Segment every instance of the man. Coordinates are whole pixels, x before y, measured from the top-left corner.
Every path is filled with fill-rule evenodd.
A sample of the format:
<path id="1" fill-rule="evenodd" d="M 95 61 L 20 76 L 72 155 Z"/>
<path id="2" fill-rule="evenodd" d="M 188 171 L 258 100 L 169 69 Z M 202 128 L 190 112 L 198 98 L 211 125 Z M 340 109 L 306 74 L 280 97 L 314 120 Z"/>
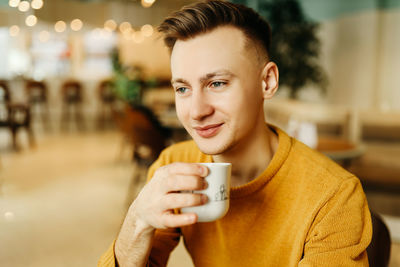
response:
<path id="1" fill-rule="evenodd" d="M 100 260 L 99 266 L 165 266 L 170 253 L 178 243 L 181 235 L 196 266 L 369 266 L 365 250 L 370 241 L 372 233 L 369 209 L 359 180 L 328 159 L 288 136 L 282 131 L 264 122 L 263 102 L 273 97 L 278 87 L 278 68 L 269 58 L 270 30 L 268 24 L 249 8 L 220 1 L 211 1 L 186 7 L 165 20 L 158 29 L 165 34 L 165 41 L 171 52 L 172 85 L 176 95 L 175 101 L 178 118 L 193 139 L 167 148 L 149 170 L 149 180 L 130 207 L 116 241 Z M 203 180 L 209 170 L 197 162 L 232 162 L 231 205 L 226 216 L 214 222 L 196 224 L 197 214 L 173 212 L 183 207 L 201 205 L 209 201 L 202 194 L 178 193 L 189 190 L 200 190 L 208 187 Z"/>

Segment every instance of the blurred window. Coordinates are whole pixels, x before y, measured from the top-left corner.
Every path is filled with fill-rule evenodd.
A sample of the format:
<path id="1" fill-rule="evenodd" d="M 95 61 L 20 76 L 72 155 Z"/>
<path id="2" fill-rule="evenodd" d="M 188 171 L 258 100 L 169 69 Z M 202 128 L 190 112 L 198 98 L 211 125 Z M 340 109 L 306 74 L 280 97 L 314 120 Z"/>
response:
<path id="1" fill-rule="evenodd" d="M 85 33 L 84 38 L 84 47 L 85 57 L 83 67 L 83 73 L 88 77 L 96 77 L 109 76 L 112 74 L 112 70 L 111 51 L 116 47 L 117 38 L 115 34 L 104 30 L 97 29 L 92 31 Z"/>
<path id="2" fill-rule="evenodd" d="M 70 54 L 67 42 L 63 36 L 58 36 L 54 34 L 49 35 L 48 40 L 43 40 L 40 35 L 40 32 L 37 32 L 32 35 L 31 51 L 33 62 L 33 67 L 32 74 L 33 78 L 40 80 L 46 77 L 51 76 L 56 76 L 65 74 L 69 72 L 70 68 Z"/>
<path id="3" fill-rule="evenodd" d="M 30 56 L 27 52 L 24 45 L 25 41 L 25 35 L 21 32 L 17 35 L 12 37 L 9 33 L 9 28 L 3 26 L 0 30 L 0 58 L 3 60 L 0 60 L 0 80 L 1 78 L 5 79 L 27 74 L 30 69 Z"/>

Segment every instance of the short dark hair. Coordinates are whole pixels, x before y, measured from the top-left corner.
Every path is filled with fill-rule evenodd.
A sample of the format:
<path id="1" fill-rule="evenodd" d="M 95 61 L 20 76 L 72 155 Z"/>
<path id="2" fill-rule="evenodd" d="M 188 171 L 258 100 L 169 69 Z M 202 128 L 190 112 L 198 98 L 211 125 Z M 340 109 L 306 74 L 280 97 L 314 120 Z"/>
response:
<path id="1" fill-rule="evenodd" d="M 215 0 L 197 3 L 183 7 L 181 10 L 177 11 L 170 16 L 166 18 L 158 28 L 159 31 L 164 34 L 164 42 L 171 52 L 177 40 L 185 40 L 196 37 L 197 35 L 208 32 L 220 26 L 233 26 L 243 31 L 249 41 L 257 43 L 265 52 L 268 57 L 269 53 L 271 36 L 271 30 L 267 21 L 262 18 L 259 14 L 252 9 L 243 5 L 230 3 L 223 1 L 216 1 Z"/>

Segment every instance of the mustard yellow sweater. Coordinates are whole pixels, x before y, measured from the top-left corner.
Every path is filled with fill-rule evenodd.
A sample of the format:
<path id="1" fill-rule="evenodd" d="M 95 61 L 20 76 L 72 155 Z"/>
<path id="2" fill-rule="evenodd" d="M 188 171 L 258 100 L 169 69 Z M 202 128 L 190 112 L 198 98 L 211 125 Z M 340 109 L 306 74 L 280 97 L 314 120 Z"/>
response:
<path id="1" fill-rule="evenodd" d="M 372 235 L 371 218 L 364 192 L 358 179 L 327 158 L 287 135 L 279 129 L 275 129 L 279 137 L 279 146 L 267 169 L 256 179 L 242 186 L 231 188 L 231 204 L 227 215 L 218 221 L 207 223 L 200 223 L 179 229 L 157 230 L 149 260 L 150 266 L 165 266 L 170 253 L 178 243 L 181 235 L 195 265 L 200 267 L 221 266 L 231 267 L 268 266 L 368 266 L 366 250 Z M 212 157 L 201 153 L 193 141 L 187 141 L 167 148 L 149 170 L 149 178 L 158 167 L 174 162 L 212 162 Z M 113 244 L 99 261 L 99 266 L 115 266 Z"/>

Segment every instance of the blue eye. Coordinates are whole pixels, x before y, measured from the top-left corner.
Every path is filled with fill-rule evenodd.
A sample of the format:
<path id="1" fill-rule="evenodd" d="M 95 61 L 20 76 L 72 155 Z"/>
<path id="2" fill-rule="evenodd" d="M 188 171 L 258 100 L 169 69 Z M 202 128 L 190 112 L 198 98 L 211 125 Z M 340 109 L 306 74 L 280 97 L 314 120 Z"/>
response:
<path id="1" fill-rule="evenodd" d="M 188 90 L 188 88 L 184 87 L 180 87 L 176 89 L 176 92 L 179 94 L 183 94 L 187 92 Z"/>
<path id="2" fill-rule="evenodd" d="M 212 82 L 211 85 L 211 87 L 218 88 L 216 87 L 220 87 L 226 84 L 226 82 L 216 81 L 217 82 Z"/>

